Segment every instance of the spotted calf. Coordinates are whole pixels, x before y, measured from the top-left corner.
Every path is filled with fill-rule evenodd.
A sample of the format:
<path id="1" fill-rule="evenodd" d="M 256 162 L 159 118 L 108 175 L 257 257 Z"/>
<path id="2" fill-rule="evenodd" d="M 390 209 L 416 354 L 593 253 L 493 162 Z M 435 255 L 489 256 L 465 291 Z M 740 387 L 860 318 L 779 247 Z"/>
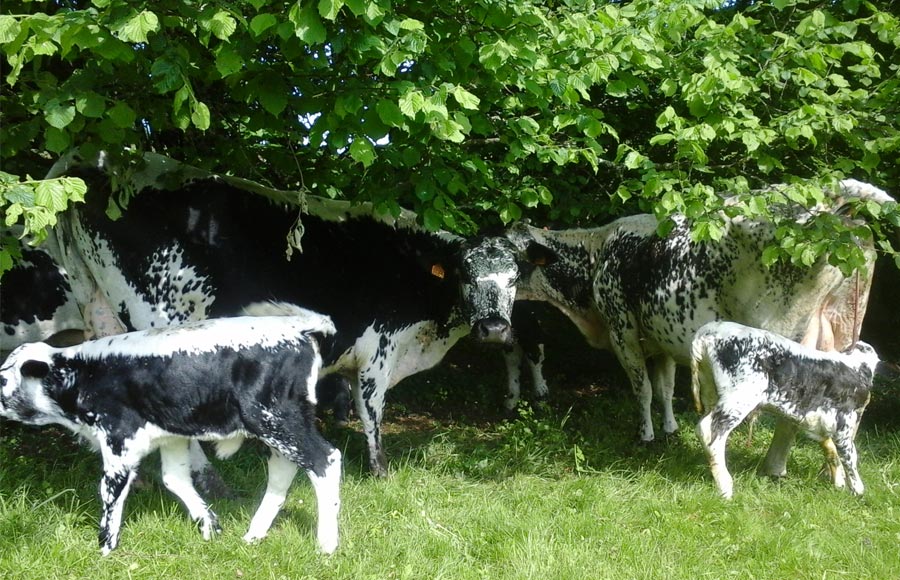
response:
<path id="1" fill-rule="evenodd" d="M 160 449 L 164 485 L 181 500 L 207 540 L 220 529 L 216 516 L 194 488 L 190 476 L 190 441 L 213 440 L 222 459 L 234 453 L 246 437 L 258 438 L 271 448 L 267 490 L 244 538 L 248 542 L 263 538 L 280 509 L 299 465 L 307 472 L 315 490 L 318 507 L 318 544 L 328 554 L 337 548 L 341 454 L 315 429 L 315 385 L 321 365 L 320 342 L 335 332 L 330 318 L 299 309 L 291 316 L 216 319 L 113 336 L 60 350 L 40 342 L 23 345 L 11 353 L 0 371 L 0 416 L 34 425 L 59 424 L 94 443 L 102 455 L 104 473 L 99 487 L 102 504 L 99 539 L 104 556 L 117 546 L 125 498 L 142 459 L 156 449 Z"/>
<path id="2" fill-rule="evenodd" d="M 826 352 L 815 350 L 770 332 L 728 322 L 712 322 L 701 327 L 693 340 L 691 349 L 692 387 L 698 410 L 708 412 L 697 425 L 698 434 L 707 451 L 713 476 L 722 495 L 731 499 L 734 484 L 725 464 L 725 449 L 728 436 L 755 409 L 771 410 L 795 422 L 822 445 L 830 464 L 835 486 L 844 487 L 840 466 L 845 469 L 853 494 L 863 494 L 864 487 L 859 475 L 854 440 L 861 417 L 870 397 L 874 373 L 879 362 L 878 356 L 870 345 L 860 342 L 843 352 Z"/>

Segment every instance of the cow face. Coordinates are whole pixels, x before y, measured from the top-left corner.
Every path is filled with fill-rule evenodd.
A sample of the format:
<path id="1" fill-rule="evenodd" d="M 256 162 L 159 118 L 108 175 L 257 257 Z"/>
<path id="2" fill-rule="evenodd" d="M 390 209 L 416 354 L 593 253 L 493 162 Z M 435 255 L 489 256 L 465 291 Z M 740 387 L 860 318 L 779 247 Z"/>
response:
<path id="1" fill-rule="evenodd" d="M 52 421 L 47 418 L 58 414 L 57 405 L 47 396 L 42 381 L 50 374 L 51 364 L 49 353 L 50 346 L 40 343 L 32 343 L 21 346 L 11 353 L 0 370 L 0 416 L 28 424 L 41 425 Z"/>
<path id="2" fill-rule="evenodd" d="M 519 274 L 515 248 L 507 239 L 496 237 L 480 238 L 462 249 L 461 287 L 463 302 L 468 309 L 469 321 L 472 325 L 472 335 L 477 341 L 487 343 L 507 344 L 512 341 L 511 316 L 513 304 L 516 297 L 516 284 Z"/>

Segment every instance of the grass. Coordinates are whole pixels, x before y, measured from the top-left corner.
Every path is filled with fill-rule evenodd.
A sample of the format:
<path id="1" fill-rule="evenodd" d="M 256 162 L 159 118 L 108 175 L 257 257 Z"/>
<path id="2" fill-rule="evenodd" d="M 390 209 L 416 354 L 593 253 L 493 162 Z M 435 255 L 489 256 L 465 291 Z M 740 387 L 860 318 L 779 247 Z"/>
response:
<path id="1" fill-rule="evenodd" d="M 259 445 L 247 445 L 230 461 L 218 463 L 225 480 L 235 489 L 237 499 L 212 501 L 225 530 L 221 536 L 205 543 L 179 503 L 158 483 L 158 460 L 149 458 L 142 471 L 147 481 L 128 498 L 120 548 L 101 559 L 96 541 L 100 460 L 61 430 L 0 425 L 0 578 L 47 580 L 58 578 L 113 579 L 445 578 L 450 579 L 693 578 L 900 579 L 900 388 L 886 387 L 873 400 L 858 438 L 866 494 L 861 499 L 831 488 L 818 474 L 822 462 L 817 444 L 800 440 L 791 455 L 788 478 L 777 482 L 755 475 L 771 435 L 771 421 L 762 418 L 751 438 L 745 426 L 732 436 L 728 463 L 735 478 L 735 500 L 719 500 L 693 427 L 697 419 L 680 384 L 679 421 L 683 431 L 668 441 L 643 446 L 636 443 L 636 404 L 610 360 L 592 354 L 597 366 L 585 368 L 561 357 L 547 371 L 556 389 L 549 404 L 522 408 L 513 420 L 500 416 L 502 367 L 460 351 L 438 368 L 392 390 L 385 437 L 392 475 L 384 481 L 367 476 L 363 441 L 358 429 L 326 428 L 326 435 L 345 452 L 340 549 L 331 557 L 319 555 L 315 548 L 315 499 L 307 479 L 298 477 L 284 510 L 264 542 L 248 547 L 241 539 L 264 488 L 265 454 Z"/>

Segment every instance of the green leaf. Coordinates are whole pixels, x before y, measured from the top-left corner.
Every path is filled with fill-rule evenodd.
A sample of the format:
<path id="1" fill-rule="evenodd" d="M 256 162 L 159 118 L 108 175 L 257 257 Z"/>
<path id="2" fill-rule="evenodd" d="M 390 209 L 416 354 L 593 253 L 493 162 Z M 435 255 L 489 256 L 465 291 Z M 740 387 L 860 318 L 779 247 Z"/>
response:
<path id="1" fill-rule="evenodd" d="M 4 44 L 9 43 L 16 39 L 21 30 L 21 26 L 17 19 L 12 16 L 6 15 L 0 15 L 0 44 Z"/>
<path id="2" fill-rule="evenodd" d="M 208 106 L 202 102 L 198 101 L 192 104 L 192 109 L 191 120 L 195 127 L 203 131 L 209 129 L 210 125 L 210 112 Z"/>
<path id="3" fill-rule="evenodd" d="M 64 211 L 66 209 L 68 200 L 64 184 L 60 180 L 53 179 L 40 181 L 35 188 L 35 204 L 45 207 L 54 212 Z"/>
<path id="4" fill-rule="evenodd" d="M 267 112 L 277 117 L 283 112 L 287 105 L 288 101 L 287 95 L 279 83 L 274 86 L 269 85 L 261 82 L 258 86 L 260 91 L 257 96 L 260 103 Z"/>
<path id="5" fill-rule="evenodd" d="M 400 127 L 404 125 L 405 121 L 403 113 L 398 105 L 393 101 L 386 99 L 381 99 L 376 105 L 376 110 L 381 120 L 385 125 L 393 127 Z"/>
<path id="6" fill-rule="evenodd" d="M 223 78 L 239 72 L 243 68 L 244 62 L 242 56 L 227 46 L 224 46 L 216 56 L 216 69 Z"/>
<path id="7" fill-rule="evenodd" d="M 411 18 L 407 18 L 402 21 L 399 24 L 400 29 L 409 31 L 420 30 L 424 30 L 424 23 L 418 20 Z"/>
<path id="8" fill-rule="evenodd" d="M 423 110 L 426 104 L 426 100 L 423 94 L 417 90 L 411 90 L 400 97 L 399 102 L 399 107 L 402 113 L 408 117 L 414 118 L 419 111 Z"/>
<path id="9" fill-rule="evenodd" d="M 262 13 L 256 15 L 251 21 L 249 27 L 252 33 L 255 37 L 259 37 L 266 31 L 277 24 L 278 21 L 275 15 L 268 13 Z"/>
<path id="10" fill-rule="evenodd" d="M 234 18 L 226 11 L 219 11 L 208 21 L 207 25 L 209 29 L 215 36 L 221 40 L 227 40 L 236 30 L 237 24 Z"/>
<path id="11" fill-rule="evenodd" d="M 106 108 L 105 99 L 100 95 L 90 90 L 89 92 L 80 94 L 75 98 L 75 103 L 77 111 L 86 117 L 91 118 L 101 118 Z"/>
<path id="12" fill-rule="evenodd" d="M 457 85 L 453 88 L 452 93 L 456 100 L 462 108 L 473 110 L 477 110 L 480 102 L 479 98 L 462 87 Z"/>
<path id="13" fill-rule="evenodd" d="M 624 97 L 628 95 L 628 85 L 625 81 L 619 80 L 614 80 L 607 85 L 607 92 L 610 96 L 617 97 Z"/>
<path id="14" fill-rule="evenodd" d="M 178 59 L 165 55 L 155 60 L 152 64 L 150 72 L 154 85 L 159 93 L 166 93 L 178 89 L 184 85 L 184 75 L 182 71 L 181 63 Z"/>
<path id="15" fill-rule="evenodd" d="M 293 23 L 295 28 L 294 32 L 297 37 L 308 45 L 314 45 L 324 43 L 326 39 L 326 32 L 319 15 L 318 11 L 311 5 L 302 8 L 299 1 L 289 10 L 289 20 Z"/>
<path id="16" fill-rule="evenodd" d="M 62 129 L 69 125 L 74 120 L 76 113 L 76 106 L 68 103 L 60 103 L 54 100 L 47 105 L 44 111 L 44 117 L 48 124 L 53 127 L 58 129 Z"/>
<path id="17" fill-rule="evenodd" d="M 356 161 L 360 163 L 365 167 L 369 167 L 375 161 L 376 155 L 375 149 L 367 138 L 363 137 L 358 137 L 351 143 L 349 150 L 350 156 Z"/>
<path id="18" fill-rule="evenodd" d="M 142 43 L 146 43 L 148 39 L 147 34 L 159 31 L 159 21 L 157 16 L 152 12 L 144 10 L 140 13 L 135 15 L 127 21 L 117 30 L 118 36 L 123 42 Z"/>
<path id="19" fill-rule="evenodd" d="M 318 11 L 322 18 L 333 21 L 337 18 L 340 10 L 344 4 L 343 0 L 319 0 L 318 5 Z"/>
<path id="20" fill-rule="evenodd" d="M 432 207 L 427 207 L 423 214 L 423 221 L 425 228 L 431 231 L 439 230 L 443 224 L 443 213 Z"/>
<path id="21" fill-rule="evenodd" d="M 107 111 L 107 116 L 117 127 L 125 129 L 130 128 L 134 125 L 136 119 L 136 115 L 132 108 L 125 102 L 119 102 Z"/>

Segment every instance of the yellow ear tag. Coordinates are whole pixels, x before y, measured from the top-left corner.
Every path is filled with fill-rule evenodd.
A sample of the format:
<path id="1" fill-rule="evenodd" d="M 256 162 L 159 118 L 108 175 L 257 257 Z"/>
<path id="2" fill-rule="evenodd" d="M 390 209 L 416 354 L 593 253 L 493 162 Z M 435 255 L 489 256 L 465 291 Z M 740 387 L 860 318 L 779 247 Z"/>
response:
<path id="1" fill-rule="evenodd" d="M 445 272 L 441 264 L 434 264 L 431 269 L 431 274 L 436 277 L 443 280 L 445 276 Z"/>

